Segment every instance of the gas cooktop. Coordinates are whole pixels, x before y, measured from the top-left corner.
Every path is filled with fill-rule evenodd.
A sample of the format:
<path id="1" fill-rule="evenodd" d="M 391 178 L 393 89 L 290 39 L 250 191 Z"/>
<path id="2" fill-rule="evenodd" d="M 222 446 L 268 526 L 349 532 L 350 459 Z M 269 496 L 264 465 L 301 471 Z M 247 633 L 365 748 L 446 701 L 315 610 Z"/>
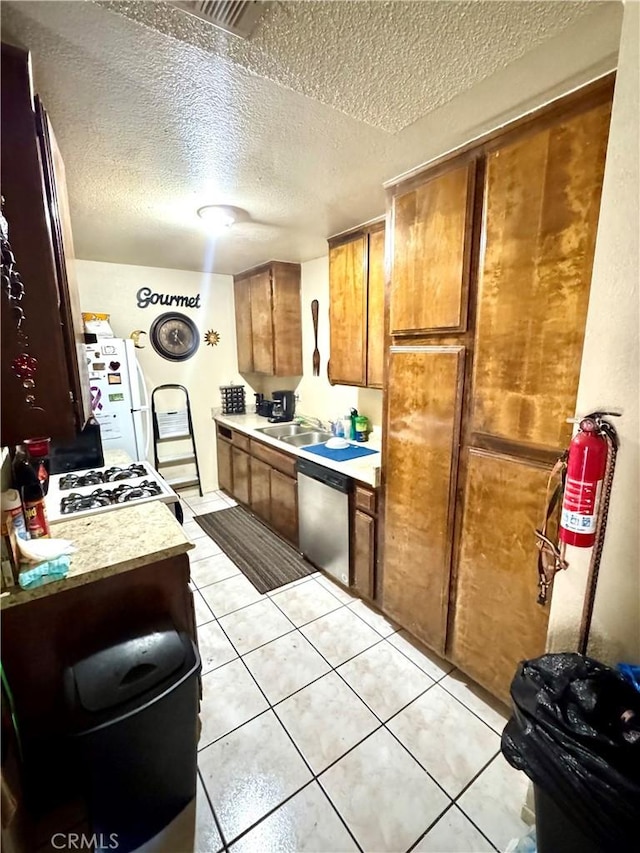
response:
<path id="1" fill-rule="evenodd" d="M 147 476 L 147 471 L 143 464 L 135 463 L 125 468 L 119 467 L 112 467 L 105 469 L 89 470 L 85 472 L 79 472 L 66 474 L 62 476 L 59 482 L 59 487 L 60 491 L 91 485 L 95 485 L 112 482 L 143 477 Z"/>
<path id="2" fill-rule="evenodd" d="M 46 498 L 47 513 L 50 522 L 65 520 L 117 509 L 123 506 L 156 500 L 172 503 L 178 501 L 178 497 L 165 480 L 147 462 L 138 462 L 125 467 L 107 467 L 51 476 L 48 494 Z"/>

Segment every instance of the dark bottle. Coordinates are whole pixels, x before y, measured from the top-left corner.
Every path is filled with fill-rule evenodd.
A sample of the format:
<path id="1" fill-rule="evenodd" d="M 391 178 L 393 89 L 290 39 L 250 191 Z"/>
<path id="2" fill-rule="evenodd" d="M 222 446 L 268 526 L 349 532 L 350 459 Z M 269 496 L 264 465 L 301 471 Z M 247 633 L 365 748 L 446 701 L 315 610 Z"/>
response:
<path id="1" fill-rule="evenodd" d="M 50 529 L 47 517 L 44 495 L 40 481 L 36 472 L 30 463 L 24 450 L 18 447 L 14 457 L 13 464 L 14 484 L 20 495 L 23 506 L 27 531 L 30 538 L 44 538 L 50 536 Z"/>
<path id="2" fill-rule="evenodd" d="M 49 456 L 50 450 L 50 438 L 40 437 L 38 438 L 26 439 L 22 442 L 26 449 L 29 461 L 36 474 L 42 488 L 42 491 L 45 496 L 48 492 L 50 468 Z"/>

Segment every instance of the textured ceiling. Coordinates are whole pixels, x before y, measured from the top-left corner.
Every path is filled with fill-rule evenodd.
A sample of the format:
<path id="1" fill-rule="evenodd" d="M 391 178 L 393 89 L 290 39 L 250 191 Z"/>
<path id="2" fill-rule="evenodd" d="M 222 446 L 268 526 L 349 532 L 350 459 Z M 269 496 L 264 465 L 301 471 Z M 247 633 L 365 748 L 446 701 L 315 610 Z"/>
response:
<path id="1" fill-rule="evenodd" d="M 233 273 L 271 258 L 305 260 L 326 253 L 325 237 L 384 212 L 383 182 L 539 103 L 612 67 L 617 49 L 621 16 L 620 3 L 430 2 L 275 2 L 250 42 L 242 42 L 162 3 L 59 2 L 3 2 L 2 33 L 32 49 L 37 88 L 48 107 L 66 163 L 77 256 L 86 259 Z M 194 212 L 210 202 L 246 208 L 253 221 L 238 225 L 213 244 Z"/>

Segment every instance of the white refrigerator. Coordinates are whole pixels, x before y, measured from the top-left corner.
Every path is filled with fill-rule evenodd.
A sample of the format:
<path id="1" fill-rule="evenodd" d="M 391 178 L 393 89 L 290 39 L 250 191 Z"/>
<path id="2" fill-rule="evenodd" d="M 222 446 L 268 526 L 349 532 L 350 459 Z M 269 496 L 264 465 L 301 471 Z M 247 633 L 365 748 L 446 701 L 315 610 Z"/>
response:
<path id="1" fill-rule="evenodd" d="M 142 461 L 148 458 L 152 429 L 149 399 L 142 371 L 137 360 L 133 341 L 113 338 L 101 338 L 94 344 L 86 344 L 85 349 L 90 383 L 92 412 L 100 425 L 103 450 L 122 449 L 135 461 Z"/>

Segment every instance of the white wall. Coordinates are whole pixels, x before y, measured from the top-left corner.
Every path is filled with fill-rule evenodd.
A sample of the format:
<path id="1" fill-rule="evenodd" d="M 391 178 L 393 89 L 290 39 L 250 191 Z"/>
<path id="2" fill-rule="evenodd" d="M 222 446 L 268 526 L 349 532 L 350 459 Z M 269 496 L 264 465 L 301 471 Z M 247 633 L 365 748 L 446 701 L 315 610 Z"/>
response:
<path id="1" fill-rule="evenodd" d="M 606 662 L 631 661 L 640 664 L 640 599 L 639 508 L 638 492 L 640 477 L 638 393 L 640 388 L 639 362 L 640 304 L 638 285 L 640 277 L 639 250 L 640 217 L 639 136 L 640 117 L 639 68 L 640 4 L 627 1 L 625 8 L 595 257 L 576 411 L 583 414 L 596 409 L 622 410 L 623 416 L 615 420 L 621 441 L 611 499 L 608 525 L 598 580 L 588 653 Z M 555 651 L 576 649 L 591 549 L 568 548 L 569 569 L 556 578 L 550 614 L 548 648 Z"/>
<path id="2" fill-rule="evenodd" d="M 145 348 L 136 350 L 150 392 L 156 386 L 167 383 L 179 383 L 186 386 L 190 397 L 198 456 L 204 490 L 217 489 L 217 468 L 214 427 L 211 417 L 211 408 L 221 406 L 219 386 L 231 382 L 243 384 L 243 379 L 237 372 L 236 340 L 233 295 L 233 281 L 231 276 L 79 260 L 77 266 L 81 306 L 84 312 L 104 312 L 111 315 L 111 325 L 116 336 L 126 338 L 137 328 L 148 332 L 155 317 L 169 309 L 155 305 L 142 310 L 136 306 L 136 291 L 145 286 L 162 293 L 196 296 L 200 292 L 202 308 L 197 309 L 183 308 L 177 309 L 193 318 L 202 334 L 211 329 L 220 333 L 220 343 L 213 347 L 202 343 L 194 356 L 185 362 L 173 363 L 159 356 L 144 336 Z M 252 399 L 248 387 L 249 405 Z"/>
<path id="3" fill-rule="evenodd" d="M 298 412 L 317 417 L 324 421 L 347 414 L 352 406 L 357 408 L 360 414 L 366 415 L 376 427 L 381 424 L 382 410 L 382 391 L 374 389 L 360 389 L 348 386 L 330 385 L 327 376 L 327 363 L 329 356 L 329 264 L 328 255 L 302 264 L 302 282 L 301 286 L 302 320 L 303 376 L 296 388 L 299 397 Z M 314 298 L 319 301 L 318 346 L 320 353 L 320 376 L 314 377 L 312 371 L 312 358 L 314 343 L 311 303 Z"/>

